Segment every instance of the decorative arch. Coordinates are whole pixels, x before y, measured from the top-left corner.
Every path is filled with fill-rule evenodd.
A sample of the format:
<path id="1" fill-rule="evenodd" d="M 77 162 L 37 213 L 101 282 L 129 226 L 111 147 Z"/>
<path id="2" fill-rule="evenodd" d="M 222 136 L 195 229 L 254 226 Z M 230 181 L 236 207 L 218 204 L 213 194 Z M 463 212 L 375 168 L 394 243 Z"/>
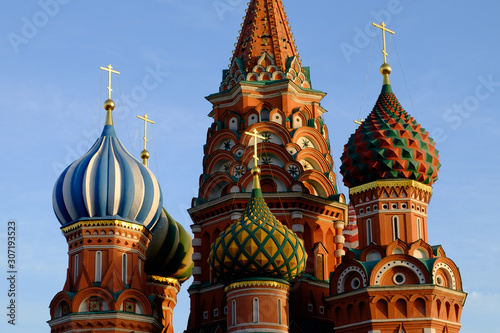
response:
<path id="1" fill-rule="evenodd" d="M 426 317 L 426 303 L 424 299 L 419 297 L 413 301 L 413 306 L 414 310 L 413 313 L 413 317 Z"/>
<path id="2" fill-rule="evenodd" d="M 386 251 L 386 256 L 389 256 L 395 254 L 394 251 L 397 247 L 398 248 L 402 249 L 403 253 L 404 254 L 408 254 L 409 252 L 408 244 L 405 242 L 399 239 L 396 239 L 396 240 L 390 243 L 387 247 L 385 253 Z"/>
<path id="3" fill-rule="evenodd" d="M 407 303 L 406 299 L 402 298 L 400 298 L 394 302 L 395 314 L 396 318 L 407 318 Z"/>
<path id="4" fill-rule="evenodd" d="M 364 248 L 361 253 L 360 258 L 361 261 L 368 261 L 367 259 L 369 253 L 374 252 L 374 251 L 379 253 L 381 259 L 382 258 L 384 257 L 384 250 L 381 246 L 374 243 L 371 243 L 371 244 Z"/>
<path id="5" fill-rule="evenodd" d="M 292 128 L 300 128 L 306 125 L 307 123 L 307 119 L 305 115 L 302 112 L 298 111 L 300 112 L 296 112 L 291 115 L 292 121 Z"/>
<path id="6" fill-rule="evenodd" d="M 388 304 L 387 300 L 383 299 L 380 299 L 376 301 L 377 316 L 377 319 L 388 319 Z"/>
<path id="7" fill-rule="evenodd" d="M 213 153 L 220 145 L 223 140 L 227 139 L 231 140 L 235 143 L 239 142 L 238 141 L 238 138 L 236 133 L 231 130 L 227 129 L 221 129 L 213 134 L 210 138 L 207 139 L 207 142 L 205 148 L 205 155 L 209 155 Z"/>
<path id="8" fill-rule="evenodd" d="M 106 290 L 102 288 L 98 287 L 91 287 L 83 290 L 78 293 L 73 299 L 71 303 L 71 313 L 75 313 L 79 312 L 80 305 L 86 300 L 92 297 L 97 297 L 103 299 L 107 304 L 110 310 L 112 309 L 116 310 L 115 303 L 113 296 Z"/>
<path id="9" fill-rule="evenodd" d="M 445 287 L 456 290 L 461 290 L 461 281 L 460 276 L 458 270 L 452 261 L 448 258 L 438 258 L 434 263 L 432 270 L 432 275 L 433 283 Z M 440 284 L 438 283 L 439 277 L 442 277 L 444 283 Z"/>
<path id="10" fill-rule="evenodd" d="M 286 151 L 292 156 L 296 155 L 301 149 L 299 145 L 295 143 L 289 143 L 285 145 L 285 147 Z"/>
<path id="11" fill-rule="evenodd" d="M 72 300 L 71 299 L 67 293 L 63 291 L 60 291 L 52 300 L 49 306 L 50 310 L 50 314 L 51 318 L 56 318 L 56 313 L 59 306 L 63 303 L 64 303 L 68 304 L 70 313 L 72 312 L 71 309 Z"/>
<path id="12" fill-rule="evenodd" d="M 256 110 L 252 110 L 245 115 L 245 120 L 246 126 L 247 128 L 259 122 L 259 115 L 257 111 Z"/>
<path id="13" fill-rule="evenodd" d="M 322 197 L 327 198 L 331 195 L 336 194 L 335 189 L 332 183 L 327 179 L 325 175 L 315 170 L 307 170 L 302 173 L 298 179 L 298 181 L 303 182 L 307 187 L 306 183 L 313 187 L 316 193 L 311 193 Z"/>
<path id="14" fill-rule="evenodd" d="M 426 255 L 426 258 L 433 258 L 434 256 L 432 247 L 427 243 L 420 239 L 412 244 L 411 245 L 408 252 L 409 254 L 419 258 L 419 257 L 415 255 L 415 252 L 419 249 L 421 249 L 422 253 L 422 254 Z"/>
<path id="15" fill-rule="evenodd" d="M 301 127 L 296 130 L 293 135 L 292 142 L 293 142 L 298 144 L 298 140 L 302 137 L 307 137 L 311 138 L 314 142 L 315 144 L 314 146 L 319 150 L 321 154 L 328 154 L 329 152 L 329 148 L 326 141 L 322 135 L 316 130 L 312 128 L 308 127 Z"/>
<path id="16" fill-rule="evenodd" d="M 419 284 L 423 284 L 430 283 L 430 278 L 427 269 L 423 263 L 416 259 L 410 256 L 404 255 L 392 255 L 394 256 L 387 257 L 383 259 L 373 268 L 370 280 L 370 285 L 381 285 L 382 278 L 390 271 L 391 271 L 396 267 L 400 267 L 405 268 L 413 272 L 417 279 Z"/>
<path id="17" fill-rule="evenodd" d="M 246 132 L 252 132 L 255 128 L 259 133 L 266 132 L 271 132 L 275 135 L 277 135 L 283 144 L 286 145 L 292 141 L 290 134 L 287 129 L 280 125 L 276 123 L 272 122 L 267 122 L 263 123 L 260 123 L 250 126 L 246 129 Z M 239 141 L 242 145 L 248 148 L 253 146 L 253 136 L 247 134 L 243 132 Z M 259 143 L 263 141 L 259 139 Z"/>
<path id="18" fill-rule="evenodd" d="M 239 117 L 236 115 L 232 115 L 234 116 L 228 117 L 226 127 L 227 128 L 230 130 L 235 131 L 237 131 L 239 126 Z"/>
<path id="19" fill-rule="evenodd" d="M 311 148 L 306 148 L 308 149 L 303 149 L 297 153 L 295 160 L 299 161 L 304 160 L 313 161 L 312 164 L 316 167 L 315 169 L 323 173 L 326 173 L 332 170 L 330 166 L 324 157 L 318 150 Z"/>
<path id="20" fill-rule="evenodd" d="M 153 311 L 151 303 L 147 297 L 141 292 L 135 289 L 127 289 L 121 293 L 117 300 L 116 299 L 115 308 L 116 310 L 120 310 L 124 304 L 123 304 L 125 300 L 129 299 L 133 299 L 137 301 L 141 305 L 144 310 L 144 314 L 147 315 L 152 315 Z"/>
<path id="21" fill-rule="evenodd" d="M 278 192 L 287 192 L 294 180 L 283 168 L 278 167 L 274 165 L 261 165 L 261 181 L 267 178 L 272 178 L 276 184 Z M 253 183 L 253 176 L 251 172 L 246 172 L 244 176 L 240 179 L 239 183 L 247 192 L 251 192 L 252 187 Z"/>
<path id="22" fill-rule="evenodd" d="M 233 179 L 226 173 L 220 172 L 216 172 L 209 177 L 204 183 L 201 189 L 200 193 L 200 197 L 208 200 L 216 198 L 220 196 L 223 191 L 229 184 L 233 183 Z"/>
<path id="23" fill-rule="evenodd" d="M 323 124 L 321 133 L 325 140 L 329 140 L 329 133 L 328 129 L 326 125 L 324 125 Z"/>
<path id="24" fill-rule="evenodd" d="M 220 171 L 221 166 L 228 162 L 232 164 L 236 162 L 237 161 L 233 154 L 227 151 L 221 150 L 219 150 L 214 153 L 210 155 L 206 162 L 204 164 L 204 174 L 212 174 Z"/>
<path id="25" fill-rule="evenodd" d="M 284 122 L 285 116 L 283 112 L 277 108 L 274 108 L 270 113 L 270 121 L 278 124 L 282 126 L 284 125 Z"/>
<path id="26" fill-rule="evenodd" d="M 356 288 L 346 288 L 346 282 L 351 281 L 355 276 L 359 276 L 360 284 L 359 288 L 363 288 L 368 286 L 368 278 L 367 273 L 364 267 L 357 261 L 351 260 L 343 263 L 336 268 L 331 278 L 331 287 L 335 286 L 335 289 L 330 291 L 338 294 L 342 293 L 348 290 L 352 290 Z"/>

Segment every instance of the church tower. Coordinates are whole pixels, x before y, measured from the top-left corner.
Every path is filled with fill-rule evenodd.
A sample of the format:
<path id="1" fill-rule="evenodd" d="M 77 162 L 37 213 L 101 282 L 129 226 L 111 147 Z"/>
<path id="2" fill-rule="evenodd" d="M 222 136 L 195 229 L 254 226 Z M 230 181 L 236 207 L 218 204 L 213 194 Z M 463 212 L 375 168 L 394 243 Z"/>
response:
<path id="1" fill-rule="evenodd" d="M 350 138 L 343 152 L 341 169 L 345 185 L 349 188 L 350 200 L 355 209 L 359 234 L 359 249 L 349 249 L 342 263 L 333 273 L 331 279 L 331 296 L 326 299 L 331 306 L 336 332 L 426 332 L 430 333 L 458 332 L 460 328 L 460 318 L 466 295 L 462 290 L 462 284 L 459 269 L 446 255 L 442 247 L 429 245 L 427 234 L 427 209 L 440 165 L 435 144 L 427 132 L 401 106 L 392 90 L 389 78 L 391 68 L 386 61 L 385 32 L 393 33 L 383 25 L 376 25 L 384 31 L 384 63 L 380 69 L 383 79 L 382 91 L 372 111 Z"/>
<path id="2" fill-rule="evenodd" d="M 53 207 L 68 245 L 68 266 L 66 282 L 62 290 L 53 299 L 50 305 L 50 322 L 51 332 L 117 332 L 130 331 L 160 333 L 172 333 L 172 314 L 180 284 L 190 276 L 192 268 L 192 257 L 191 237 L 162 207 L 163 201 L 162 191 L 154 175 L 147 166 L 148 150 L 142 152 L 143 164 L 131 156 L 117 137 L 113 124 L 112 112 L 116 105 L 111 99 L 111 73 L 120 74 L 110 66 L 100 68 L 109 72 L 109 94 L 104 106 L 107 113 L 105 125 L 101 135 L 86 154 L 74 162 L 58 177 L 53 192 Z"/>
<path id="3" fill-rule="evenodd" d="M 289 322 L 288 318 L 290 281 L 297 277 L 304 272 L 307 258 L 302 241 L 288 228 L 278 221 L 270 211 L 262 195 L 260 184 L 261 169 L 255 166 L 252 170 L 253 178 L 253 186 L 252 195 L 241 218 L 220 234 L 211 247 L 209 258 L 210 269 L 218 280 L 227 285 L 224 289 L 227 309 L 227 332 L 260 332 L 267 331 L 288 333 Z M 255 163 L 258 159 L 255 154 Z"/>
<path id="4" fill-rule="evenodd" d="M 281 0 L 251 0 L 228 70 L 223 70 L 223 79 L 218 92 L 206 97 L 213 106 L 209 116 L 213 118 L 213 124 L 208 130 L 198 197 L 194 198 L 189 213 L 193 221 L 194 281 L 190 288 L 191 310 L 187 332 L 214 331 L 226 332 L 227 318 L 231 311 L 228 302 L 225 282 L 210 269 L 209 258 L 210 249 L 221 233 L 240 219 L 249 200 L 254 186 L 253 168 L 259 167 L 261 193 L 273 215 L 302 240 L 307 257 L 304 273 L 291 281 L 289 317 L 291 331 L 309 330 L 322 325 L 332 326 L 324 298 L 329 292 L 329 273 L 342 261 L 344 237 L 341 232 L 347 222 L 348 210 L 344 196 L 338 193 L 328 132 L 322 116 L 326 111 L 320 103 L 326 93 L 312 89 L 309 67 L 303 67 Z M 260 159 L 256 164 L 252 157 L 256 143 Z M 254 131 L 260 132 L 260 137 L 253 136 Z"/>

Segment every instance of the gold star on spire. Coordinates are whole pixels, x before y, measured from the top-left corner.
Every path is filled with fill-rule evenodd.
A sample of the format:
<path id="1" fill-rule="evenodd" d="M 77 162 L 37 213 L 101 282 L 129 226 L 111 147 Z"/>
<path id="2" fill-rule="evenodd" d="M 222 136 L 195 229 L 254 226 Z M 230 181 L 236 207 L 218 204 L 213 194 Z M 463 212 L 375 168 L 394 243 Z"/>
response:
<path id="1" fill-rule="evenodd" d="M 144 138 L 143 136 L 144 144 L 144 149 L 141 153 L 141 157 L 143 160 L 143 164 L 146 166 L 148 166 L 149 153 L 146 148 L 147 148 L 147 123 L 155 124 L 155 122 L 149 119 L 147 114 L 145 114 L 144 117 L 137 115 L 137 118 L 144 120 Z"/>

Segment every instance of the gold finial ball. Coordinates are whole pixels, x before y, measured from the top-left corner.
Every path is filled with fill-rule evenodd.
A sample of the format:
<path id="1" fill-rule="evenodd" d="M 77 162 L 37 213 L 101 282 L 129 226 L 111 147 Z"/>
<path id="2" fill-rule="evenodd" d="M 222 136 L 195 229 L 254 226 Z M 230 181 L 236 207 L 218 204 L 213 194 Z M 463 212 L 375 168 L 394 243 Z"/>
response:
<path id="1" fill-rule="evenodd" d="M 141 153 L 141 155 L 140 155 L 142 159 L 149 159 L 150 155 L 148 151 L 147 150 L 143 150 Z"/>
<path id="2" fill-rule="evenodd" d="M 252 170 L 251 169 L 253 175 L 257 175 L 255 174 L 260 175 L 261 173 L 261 169 L 257 166 L 258 167 L 253 167 Z"/>
<path id="3" fill-rule="evenodd" d="M 115 107 L 115 104 L 113 100 L 109 99 L 104 102 L 104 109 L 107 111 L 113 111 Z"/>
<path id="4" fill-rule="evenodd" d="M 385 63 L 382 66 L 381 64 L 380 71 L 382 75 L 386 75 L 387 73 L 387 75 L 391 74 L 392 70 L 391 66 L 389 64 Z"/>

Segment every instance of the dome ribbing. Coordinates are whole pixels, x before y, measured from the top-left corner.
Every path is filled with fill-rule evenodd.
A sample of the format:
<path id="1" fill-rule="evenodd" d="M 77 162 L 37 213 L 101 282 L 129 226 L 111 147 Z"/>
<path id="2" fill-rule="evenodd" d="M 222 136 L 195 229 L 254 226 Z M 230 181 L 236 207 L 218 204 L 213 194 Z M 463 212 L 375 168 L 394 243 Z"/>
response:
<path id="1" fill-rule="evenodd" d="M 144 225 L 149 228 L 153 226 L 160 216 L 163 202 L 161 190 L 153 173 L 140 162 L 130 155 L 116 135 L 113 125 L 107 124 L 104 128 L 101 136 L 86 154 L 74 162 L 61 174 L 56 182 L 53 193 L 53 208 L 58 219 L 63 226 L 78 220 L 87 219 L 119 219 Z"/>

